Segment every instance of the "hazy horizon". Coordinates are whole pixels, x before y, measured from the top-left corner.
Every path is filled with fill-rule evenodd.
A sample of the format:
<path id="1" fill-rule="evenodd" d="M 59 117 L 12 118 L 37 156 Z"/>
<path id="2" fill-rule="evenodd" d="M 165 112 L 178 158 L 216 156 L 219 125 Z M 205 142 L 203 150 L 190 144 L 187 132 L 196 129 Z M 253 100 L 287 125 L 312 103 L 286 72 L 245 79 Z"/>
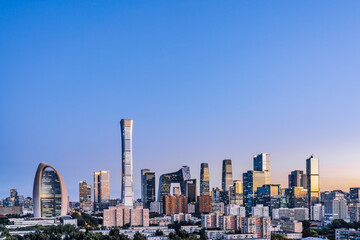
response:
<path id="1" fill-rule="evenodd" d="M 17 188 L 20 195 L 31 196 L 36 168 L 40 162 L 49 163 L 59 170 L 65 181 L 71 201 L 78 201 L 78 182 L 84 180 L 93 185 L 92 172 L 102 170 L 110 170 L 110 198 L 120 198 L 121 171 L 120 118 L 133 119 L 133 157 L 135 197 L 140 198 L 140 169 L 147 168 L 156 173 L 156 182 L 161 174 L 175 171 L 184 165 L 190 166 L 192 176 L 199 179 L 201 162 L 209 162 L 211 187 L 220 187 L 222 159 L 232 159 L 234 179 L 242 179 L 242 173 L 252 169 L 252 156 L 262 152 L 271 154 L 272 183 L 287 187 L 288 174 L 295 169 L 305 170 L 305 160 L 313 154 L 320 159 L 320 190 L 342 189 L 348 191 L 350 187 L 360 187 L 360 162 L 358 151 L 360 144 L 360 113 L 357 108 L 360 104 L 360 14 L 360 1 L 315 1 L 244 2 L 192 1 L 170 2 L 166 1 L 106 2 L 80 1 L 48 2 L 10 1 L 0 3 L 0 165 L 0 198 L 8 197 L 10 188 Z"/>

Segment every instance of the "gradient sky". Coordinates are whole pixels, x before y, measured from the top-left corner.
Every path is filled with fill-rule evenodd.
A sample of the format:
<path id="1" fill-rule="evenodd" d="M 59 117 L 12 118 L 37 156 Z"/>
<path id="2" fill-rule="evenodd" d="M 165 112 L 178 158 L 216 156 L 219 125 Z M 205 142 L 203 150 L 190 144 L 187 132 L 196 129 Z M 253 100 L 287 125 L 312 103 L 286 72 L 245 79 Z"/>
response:
<path id="1" fill-rule="evenodd" d="M 133 146 L 135 195 L 140 197 L 140 168 L 149 168 L 159 176 L 164 173 L 177 170 L 183 165 L 189 165 L 193 176 L 199 178 L 200 162 L 209 162 L 211 186 L 220 186 L 221 161 L 227 157 L 233 160 L 234 179 L 242 179 L 242 173 L 252 168 L 252 155 L 263 152 L 270 153 L 272 158 L 272 182 L 287 186 L 287 174 L 293 169 L 305 169 L 305 161 L 312 153 L 320 159 L 321 190 L 342 189 L 360 185 L 360 1 L 197 1 L 1 1 L 0 9 L 0 198 L 8 196 L 10 188 L 17 188 L 20 194 L 31 197 L 34 174 L 39 163 L 46 162 L 55 166 L 64 178 L 71 200 L 78 200 L 78 181 L 85 180 L 92 184 L 92 171 L 110 170 L 111 199 L 120 197 L 121 160 L 120 155 L 120 118 L 134 119 Z"/>

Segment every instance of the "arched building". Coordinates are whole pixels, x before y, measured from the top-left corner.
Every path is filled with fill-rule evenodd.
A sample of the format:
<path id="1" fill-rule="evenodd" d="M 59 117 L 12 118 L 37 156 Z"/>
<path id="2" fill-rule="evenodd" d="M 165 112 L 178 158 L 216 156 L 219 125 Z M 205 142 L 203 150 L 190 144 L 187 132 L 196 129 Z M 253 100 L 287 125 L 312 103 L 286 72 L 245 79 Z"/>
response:
<path id="1" fill-rule="evenodd" d="M 33 191 L 33 205 L 34 217 L 53 217 L 66 215 L 68 210 L 68 197 L 66 187 L 63 179 L 59 172 L 51 165 L 46 163 L 40 163 L 37 169 L 34 182 Z"/>

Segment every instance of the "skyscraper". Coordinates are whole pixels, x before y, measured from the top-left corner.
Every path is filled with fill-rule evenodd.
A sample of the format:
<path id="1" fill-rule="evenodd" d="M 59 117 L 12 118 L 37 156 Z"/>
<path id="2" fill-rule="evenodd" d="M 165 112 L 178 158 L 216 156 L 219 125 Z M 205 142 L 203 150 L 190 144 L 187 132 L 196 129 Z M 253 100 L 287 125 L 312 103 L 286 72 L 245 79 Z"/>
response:
<path id="1" fill-rule="evenodd" d="M 143 205 L 145 202 L 145 173 L 150 172 L 150 170 L 148 169 L 141 169 L 141 198 Z"/>
<path id="2" fill-rule="evenodd" d="M 161 210 L 163 207 L 163 197 L 167 195 L 171 192 L 171 185 L 175 183 L 179 184 L 181 190 L 180 194 L 185 194 L 186 191 L 185 186 L 185 181 L 191 179 L 190 168 L 187 166 L 183 166 L 181 169 L 176 172 L 169 173 L 165 174 L 162 174 L 159 179 L 158 197 L 158 201 L 159 201 L 161 205 Z"/>
<path id="3" fill-rule="evenodd" d="M 312 207 L 310 206 L 314 204 L 319 202 L 320 195 L 319 180 L 319 159 L 312 156 L 306 160 L 307 179 L 308 197 L 308 207 Z"/>
<path id="4" fill-rule="evenodd" d="M 254 171 L 261 171 L 265 172 L 265 184 L 271 184 L 271 163 L 270 154 L 262 153 L 261 154 L 255 155 L 253 157 L 254 167 Z"/>
<path id="5" fill-rule="evenodd" d="M 250 214 L 255 203 L 255 194 L 258 188 L 263 186 L 265 184 L 266 180 L 266 175 L 264 171 L 249 171 L 245 173 L 243 173 L 243 199 L 247 214 Z"/>
<path id="6" fill-rule="evenodd" d="M 196 183 L 196 179 L 190 179 L 185 181 L 185 196 L 189 197 L 188 198 L 188 203 L 195 203 L 197 198 L 197 192 Z"/>
<path id="7" fill-rule="evenodd" d="M 155 201 L 155 173 L 153 172 L 145 172 L 143 176 L 144 187 L 143 204 L 144 208 L 150 208 L 150 204 Z"/>
<path id="8" fill-rule="evenodd" d="M 122 166 L 121 197 L 122 204 L 126 207 L 133 208 L 134 198 L 133 172 L 133 165 L 132 142 L 133 120 L 128 120 L 122 119 L 120 122 L 121 131 L 122 147 Z"/>
<path id="9" fill-rule="evenodd" d="M 51 165 L 46 163 L 40 163 L 37 169 L 34 181 L 33 194 L 33 205 L 34 217 L 38 218 L 41 217 L 54 217 L 59 216 L 66 215 L 68 210 L 68 199 L 67 190 L 63 179 L 59 172 Z"/>
<path id="10" fill-rule="evenodd" d="M 100 171 L 98 172 L 94 172 L 94 204 L 95 210 L 103 210 L 103 209 L 108 207 L 109 205 L 110 198 L 109 177 L 109 171 Z"/>
<path id="11" fill-rule="evenodd" d="M 92 202 L 92 186 L 87 184 L 86 181 L 80 181 L 79 184 L 79 197 L 80 207 L 82 210 L 89 211 L 91 210 Z"/>
<path id="12" fill-rule="evenodd" d="M 200 195 L 209 195 L 210 193 L 209 173 L 208 163 L 201 163 L 200 176 Z"/>
<path id="13" fill-rule="evenodd" d="M 232 167 L 232 163 L 230 159 L 225 159 L 224 161 L 223 159 L 222 172 L 222 187 L 223 191 L 229 191 L 230 186 L 234 185 L 233 184 Z"/>
<path id="14" fill-rule="evenodd" d="M 306 174 L 304 174 L 302 170 L 295 170 L 291 172 L 288 177 L 288 186 L 289 188 L 294 187 L 302 187 L 306 188 L 306 183 L 307 179 L 306 178 Z"/>
<path id="15" fill-rule="evenodd" d="M 234 180 L 233 182 L 233 186 L 230 187 L 230 204 L 243 205 L 243 183 L 239 180 Z"/>

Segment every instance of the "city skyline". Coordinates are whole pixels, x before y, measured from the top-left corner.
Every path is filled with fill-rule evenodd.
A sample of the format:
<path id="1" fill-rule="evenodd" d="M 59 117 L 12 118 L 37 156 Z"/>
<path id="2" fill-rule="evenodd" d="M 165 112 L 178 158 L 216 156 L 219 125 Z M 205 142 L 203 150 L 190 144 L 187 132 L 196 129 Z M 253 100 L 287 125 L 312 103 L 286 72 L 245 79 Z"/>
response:
<path id="1" fill-rule="evenodd" d="M 80 1 L 70 7 L 67 3 L 55 3 L 1 2 L 0 13 L 4 23 L 0 27 L 0 147 L 0 199 L 8 195 L 9 189 L 16 188 L 21 195 L 32 196 L 32 181 L 39 162 L 46 162 L 56 167 L 64 178 L 71 201 L 78 200 L 78 183 L 83 180 L 92 185 L 92 172 L 102 170 L 110 170 L 110 198 L 121 198 L 121 135 L 119 129 L 119 119 L 132 119 L 136 122 L 133 132 L 133 182 L 136 200 L 141 196 L 141 169 L 149 169 L 156 174 L 156 189 L 159 175 L 176 171 L 185 165 L 190 167 L 192 178 L 200 179 L 200 163 L 209 163 L 210 189 L 221 186 L 222 159 L 232 159 L 233 180 L 242 180 L 242 174 L 253 168 L 252 156 L 263 152 L 271 154 L 271 183 L 286 187 L 289 173 L 294 170 L 306 171 L 304 161 L 312 155 L 320 159 L 320 191 L 337 189 L 348 190 L 360 181 L 357 171 L 360 167 L 357 150 L 360 143 L 360 115 L 356 109 L 360 102 L 359 88 L 360 40 L 358 11 L 360 3 L 351 1 L 340 4 L 329 1 L 308 2 L 244 3 L 196 2 L 153 3 L 145 2 L 91 3 Z"/>

